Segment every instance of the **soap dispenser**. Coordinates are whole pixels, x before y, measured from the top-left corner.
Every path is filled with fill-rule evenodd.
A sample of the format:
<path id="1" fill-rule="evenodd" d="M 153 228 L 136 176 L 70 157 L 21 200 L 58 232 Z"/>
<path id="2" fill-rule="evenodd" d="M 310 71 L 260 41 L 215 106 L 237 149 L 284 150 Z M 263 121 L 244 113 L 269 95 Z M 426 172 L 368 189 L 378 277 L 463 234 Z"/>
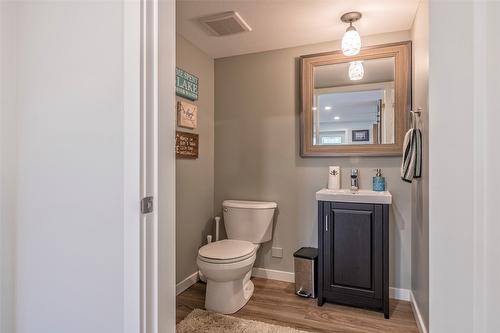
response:
<path id="1" fill-rule="evenodd" d="M 379 168 L 377 168 L 376 171 L 376 176 L 373 177 L 373 191 L 376 191 L 381 192 L 385 191 L 385 177 L 382 176 L 382 170 Z"/>

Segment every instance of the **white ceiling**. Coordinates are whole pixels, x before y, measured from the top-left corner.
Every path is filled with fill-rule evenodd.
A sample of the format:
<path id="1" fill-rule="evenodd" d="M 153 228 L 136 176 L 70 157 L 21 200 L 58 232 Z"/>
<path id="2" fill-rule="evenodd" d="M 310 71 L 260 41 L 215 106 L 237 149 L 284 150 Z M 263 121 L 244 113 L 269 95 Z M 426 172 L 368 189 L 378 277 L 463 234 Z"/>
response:
<path id="1" fill-rule="evenodd" d="M 224 0 L 220 1 L 208 0 L 177 0 L 177 32 L 190 41 L 209 55 L 216 58 L 310 44 L 341 39 L 347 25 L 340 21 L 340 16 L 344 13 L 350 11 L 361 11 L 364 17 L 355 25 L 362 36 L 410 29 L 420 0 L 287 0 Z M 227 11 L 237 11 L 252 28 L 251 32 L 222 37 L 213 36 L 196 20 L 201 17 Z"/>

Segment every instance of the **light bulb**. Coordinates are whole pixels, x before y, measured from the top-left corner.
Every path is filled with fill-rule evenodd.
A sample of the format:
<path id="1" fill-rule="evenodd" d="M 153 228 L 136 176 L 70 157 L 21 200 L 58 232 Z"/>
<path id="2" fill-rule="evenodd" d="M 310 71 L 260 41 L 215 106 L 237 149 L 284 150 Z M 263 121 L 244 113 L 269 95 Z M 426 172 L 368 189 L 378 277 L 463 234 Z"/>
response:
<path id="1" fill-rule="evenodd" d="M 348 27 L 342 39 L 342 51 L 344 55 L 349 56 L 357 55 L 360 51 L 361 47 L 361 39 L 359 34 L 356 29 L 352 26 L 351 26 L 349 27 Z"/>
<path id="2" fill-rule="evenodd" d="M 364 68 L 362 62 L 363 61 L 354 61 L 349 63 L 349 76 L 350 80 L 360 80 L 363 78 L 364 74 Z"/>

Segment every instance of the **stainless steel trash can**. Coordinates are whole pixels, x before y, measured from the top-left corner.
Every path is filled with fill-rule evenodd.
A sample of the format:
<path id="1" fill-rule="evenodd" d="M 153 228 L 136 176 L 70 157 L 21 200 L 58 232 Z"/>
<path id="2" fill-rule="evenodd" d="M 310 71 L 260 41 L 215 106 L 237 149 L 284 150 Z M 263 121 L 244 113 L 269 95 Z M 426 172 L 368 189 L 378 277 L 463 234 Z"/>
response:
<path id="1" fill-rule="evenodd" d="M 303 247 L 294 253 L 295 288 L 295 291 L 298 296 L 316 298 L 317 294 L 317 272 L 318 250 L 317 248 L 307 247 Z"/>

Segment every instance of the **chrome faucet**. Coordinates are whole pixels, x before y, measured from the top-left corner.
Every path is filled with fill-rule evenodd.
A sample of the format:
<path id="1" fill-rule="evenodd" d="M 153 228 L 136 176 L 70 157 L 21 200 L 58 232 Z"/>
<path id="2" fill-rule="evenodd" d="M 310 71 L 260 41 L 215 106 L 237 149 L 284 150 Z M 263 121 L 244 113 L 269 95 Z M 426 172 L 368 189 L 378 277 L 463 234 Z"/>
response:
<path id="1" fill-rule="evenodd" d="M 359 189 L 359 176 L 358 178 L 359 173 L 358 169 L 351 169 L 351 191 L 353 192 L 357 192 Z"/>

